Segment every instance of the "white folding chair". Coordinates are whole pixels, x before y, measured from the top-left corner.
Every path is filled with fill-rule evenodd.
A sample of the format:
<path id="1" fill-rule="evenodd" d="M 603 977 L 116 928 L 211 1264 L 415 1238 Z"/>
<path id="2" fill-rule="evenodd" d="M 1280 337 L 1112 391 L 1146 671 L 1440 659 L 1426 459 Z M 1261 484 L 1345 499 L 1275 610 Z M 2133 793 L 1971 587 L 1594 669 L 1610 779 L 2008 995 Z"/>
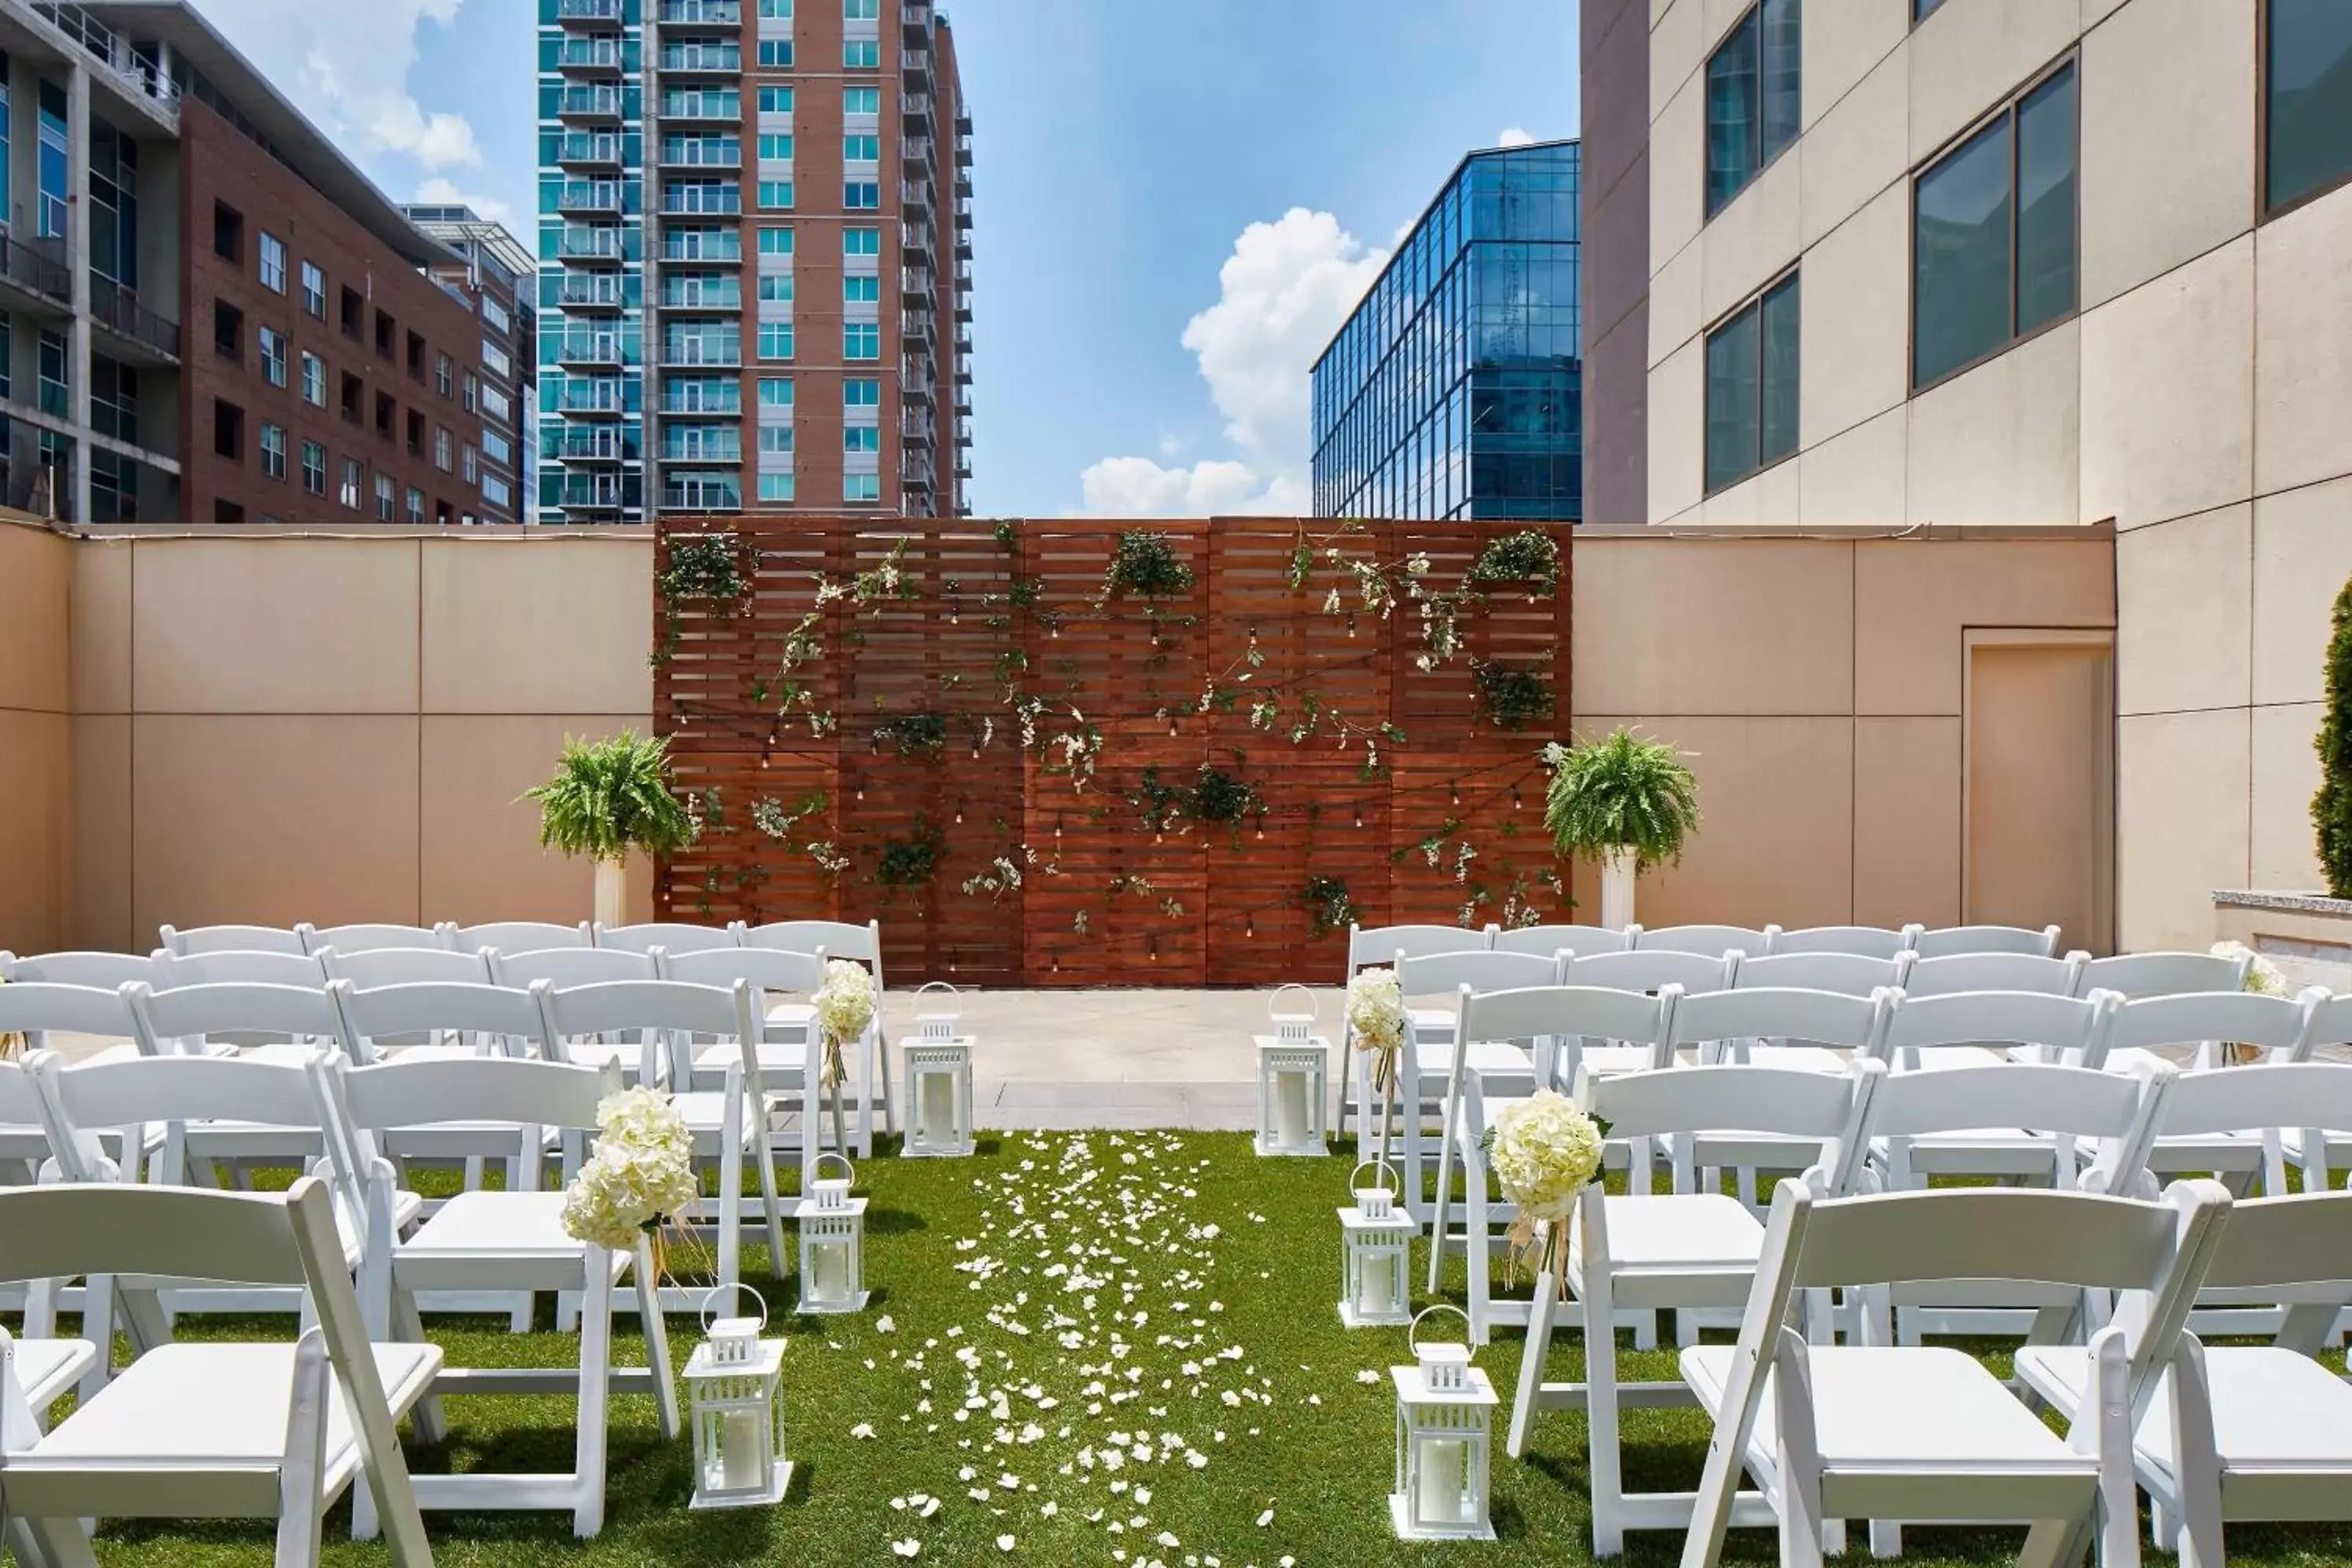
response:
<path id="1" fill-rule="evenodd" d="M 447 928 L 400 924 L 362 923 L 319 929 L 305 926 L 298 928 L 308 952 L 316 952 L 327 948 L 345 956 L 384 950 L 411 949 L 445 950 L 451 946 Z"/>
<path id="2" fill-rule="evenodd" d="M 7 1534 L 20 1563 L 57 1568 L 94 1568 L 83 1517 L 278 1519 L 274 1560 L 278 1568 L 319 1563 L 324 1515 L 346 1489 L 389 1524 L 393 1560 L 403 1568 L 428 1568 L 433 1559 L 394 1426 L 430 1385 L 443 1358 L 430 1343 L 371 1344 L 341 1254 L 329 1190 L 307 1177 L 282 1196 L 78 1184 L 0 1193 L 0 1278 L 15 1280 L 94 1271 L 137 1277 L 231 1280 L 305 1290 L 315 1320 L 294 1343 L 175 1343 L 152 1348 L 45 1436 L 32 1428 L 16 1356 L 0 1356 L 0 1491 L 7 1498 Z"/>
<path id="3" fill-rule="evenodd" d="M 769 1107 L 758 1057 L 759 1024 L 751 982 L 740 978 L 725 987 L 675 980 L 625 981 L 572 988 L 537 987 L 543 1037 L 553 1041 L 614 1031 L 649 1031 L 670 1050 L 671 1104 L 694 1134 L 697 1158 L 717 1164 L 718 1176 L 717 1269 L 719 1285 L 731 1286 L 740 1279 L 744 1157 L 750 1153 L 757 1168 L 772 1268 L 781 1276 L 784 1253 L 781 1197 L 766 1129 Z M 720 1090 L 693 1089 L 696 1037 L 717 1039 L 727 1055 Z M 708 1291 L 664 1290 L 663 1300 L 682 1310 L 698 1309 Z"/>
<path id="4" fill-rule="evenodd" d="M 169 1050 L 165 1041 L 210 1041 L 214 1036 L 258 1037 L 269 1042 L 234 1055 L 240 1060 L 301 1066 L 338 1039 L 341 1021 L 325 989 L 257 983 L 221 983 L 189 985 L 154 993 L 134 984 L 124 991 L 145 1057 L 222 1054 Z M 163 1155 L 164 1179 L 176 1184 L 191 1180 L 210 1183 L 215 1163 L 226 1163 L 239 1185 L 252 1166 L 298 1166 L 320 1153 L 322 1146 L 315 1121 L 284 1124 L 231 1119 L 212 1123 L 199 1120 L 207 1113 L 191 1111 L 186 1118 L 171 1118 Z M 102 1118 L 95 1125 L 118 1125 Z"/>
<path id="5" fill-rule="evenodd" d="M 1618 1311 L 1736 1310 L 1748 1300 L 1766 1229 L 1746 1205 L 1717 1192 L 1607 1194 L 1598 1181 L 1582 1193 L 1566 1251 L 1567 1280 L 1588 1324 L 1614 1324 Z M 1865 1060 L 1842 1075 L 1738 1065 L 1669 1068 L 1603 1078 L 1583 1068 L 1577 1083 L 1580 1104 L 1610 1124 L 1612 1138 L 1675 1137 L 1691 1143 L 1738 1128 L 1730 1136 L 1802 1139 L 1822 1148 L 1832 1169 L 1843 1142 L 1855 1136 L 1880 1066 Z M 1549 1310 L 1531 1313 L 1507 1444 L 1514 1458 L 1524 1453 L 1537 1415 L 1546 1409 L 1582 1407 L 1588 1416 L 1594 1554 L 1616 1556 L 1629 1530 L 1682 1530 L 1691 1522 L 1692 1493 L 1628 1493 L 1623 1483 L 1620 1407 L 1691 1403 L 1689 1392 L 1678 1384 L 1625 1384 L 1617 1378 L 1614 1333 L 1587 1331 L 1585 1383 L 1546 1383 L 1542 1376 L 1555 1323 Z M 1538 1304 L 1556 1301 L 1558 1280 L 1548 1268 L 1538 1275 L 1534 1292 Z M 1745 1522 L 1765 1522 L 1753 1509 Z"/>
<path id="6" fill-rule="evenodd" d="M 26 1056 L 65 1044 L 52 1036 L 83 1036 L 113 1042 L 83 1059 L 110 1060 L 137 1055 L 142 1048 L 135 1021 L 120 986 L 26 979 L 0 985 L 0 1035 L 19 1034 L 25 1037 Z"/>
<path id="7" fill-rule="evenodd" d="M 1459 926 L 1409 924 L 1367 928 L 1350 922 L 1343 986 L 1363 968 L 1392 966 L 1400 953 L 1417 958 L 1443 953 L 1491 950 L 1496 928 L 1491 925 L 1474 931 Z M 1339 1131 L 1345 1133 L 1350 1106 L 1360 1110 L 1370 1101 L 1361 1086 L 1363 1075 L 1358 1072 L 1358 1092 L 1352 1096 L 1343 1093 L 1339 1100 Z M 1406 1019 L 1408 1028 L 1426 1027 L 1433 1031 L 1451 1029 L 1451 1019 L 1434 1011 L 1418 1017 L 1408 1006 Z M 1341 1060 L 1354 1061 L 1352 1033 L 1342 1015 Z M 1370 1135 L 1360 1128 L 1360 1138 Z"/>
<path id="8" fill-rule="evenodd" d="M 894 1069 L 882 1004 L 887 994 L 879 921 L 860 924 L 824 921 L 772 922 L 741 931 L 743 947 L 821 953 L 827 959 L 846 959 L 865 964 L 871 973 L 876 999 L 875 1017 L 865 1040 L 845 1056 L 852 1075 L 845 1088 L 854 1094 L 858 1122 L 856 1143 L 860 1159 L 872 1154 L 873 1114 L 878 1106 L 885 1132 L 895 1131 Z M 787 1041 L 813 1032 L 814 1006 L 805 1000 L 777 1005 L 765 1016 L 771 1039 Z"/>
<path id="9" fill-rule="evenodd" d="M 362 990 L 418 984 L 494 984 L 489 952 L 485 951 L 461 952 L 446 948 L 387 947 L 348 952 L 337 948 L 325 955 L 324 967 L 328 980 L 343 980 Z"/>
<path id="10" fill-rule="evenodd" d="M 1506 931 L 1496 925 L 1489 925 L 1490 945 L 1496 951 L 1550 956 L 1564 951 L 1577 957 L 1627 951 L 1636 943 L 1642 928 L 1635 924 L 1622 930 L 1574 924 L 1551 924 L 1520 927 Z"/>
<path id="11" fill-rule="evenodd" d="M 2286 1163 L 2302 1171 L 2304 1190 L 2319 1190 L 2334 1185 L 2334 1172 L 2347 1162 L 2338 1157 L 2347 1141 L 2320 1129 L 2315 1138 L 2307 1136 L 2311 1129 L 2289 1128 L 2282 1131 L 2283 1155 Z M 2285 1055 L 2273 1051 L 2264 1058 L 2268 1063 L 2313 1059 L 2320 1047 L 2352 1044 L 2352 994 L 2322 995 L 2315 1000 L 2313 1017 L 2300 1049 Z"/>
<path id="12" fill-rule="evenodd" d="M 2142 952 L 2087 960 L 2077 984 L 2080 994 L 2096 989 L 2113 990 L 2129 1000 L 2207 992 L 2234 993 L 2242 990 L 2253 956 L 2250 951 L 2234 956 L 2196 952 Z"/>
<path id="13" fill-rule="evenodd" d="M 2129 1440 L 2135 1416 L 2154 1401 L 2163 1370 L 2182 1365 L 2181 1327 L 2230 1206 L 2227 1194 L 2211 1183 L 2183 1183 L 2154 1203 L 2084 1193 L 1972 1188 L 1822 1200 L 1807 1182 L 1781 1182 L 1736 1345 L 1689 1346 L 1681 1354 L 1683 1378 L 1716 1423 L 1682 1554 L 1683 1568 L 1714 1568 L 1728 1527 L 1751 1522 L 1758 1504 L 1778 1525 L 1784 1568 L 1819 1568 L 1843 1519 L 2032 1521 L 2020 1563 L 2047 1568 L 2074 1563 L 2095 1537 L 2102 1568 L 2137 1568 L 2139 1549 Z M 1969 1353 L 1958 1348 L 1814 1344 L 1786 1321 L 1798 1292 L 1950 1279 L 2012 1279 L 2053 1286 L 2131 1291 L 2115 1323 L 2095 1334 L 2083 1363 L 2096 1370 L 2097 1399 L 2064 1438 L 2051 1431 Z M 1759 1493 L 1738 1491 L 1743 1468 L 1759 1481 Z"/>
<path id="14" fill-rule="evenodd" d="M 650 952 L 656 946 L 677 953 L 740 947 L 743 929 L 740 921 L 719 927 L 685 922 L 651 922 L 609 926 L 597 922 L 591 926 L 594 946 L 635 952 Z"/>
<path id="15" fill-rule="evenodd" d="M 524 991 L 541 982 L 559 989 L 628 981 L 651 981 L 657 977 L 651 954 L 615 949 L 567 947 L 519 952 L 496 948 L 488 953 L 494 984 Z M 564 1054 L 551 1058 L 596 1066 L 611 1061 L 641 1084 L 655 1085 L 667 1064 L 657 1044 L 640 1036 L 626 1037 L 586 1038 L 564 1042 Z"/>
<path id="16" fill-rule="evenodd" d="M 2070 996 L 2085 994 L 2079 979 L 2089 955 L 2077 952 L 2061 959 L 2038 954 L 1999 952 L 1954 952 L 1937 956 L 1918 955 L 1909 967 L 1903 985 L 1907 996 L 1914 998 L 1966 992 L 2032 992 Z"/>
<path id="17" fill-rule="evenodd" d="M 1892 1069 L 1901 1072 L 1993 1065 L 2004 1060 L 2053 1062 L 2099 1068 L 2105 1064 L 2121 1000 L 2112 993 L 2097 992 L 2084 998 L 2042 991 L 1966 991 L 1916 994 L 1904 987 L 1882 1047 Z"/>
<path id="18" fill-rule="evenodd" d="M 417 1298 L 425 1292 L 547 1291 L 580 1295 L 583 1303 L 576 1368 L 442 1368 L 433 1384 L 436 1394 L 571 1392 L 577 1409 L 573 1468 L 555 1474 L 472 1473 L 416 1478 L 417 1503 L 426 1510 L 569 1511 L 580 1537 L 596 1535 L 604 1521 L 609 1396 L 615 1393 L 651 1393 L 666 1440 L 679 1433 L 676 1396 L 649 1240 L 640 1239 L 633 1254 L 614 1253 L 565 1234 L 561 1192 L 472 1192 L 457 1194 L 404 1239 L 392 1222 L 396 1180 L 389 1162 L 368 1156 L 366 1139 L 465 1121 L 552 1129 L 564 1132 L 566 1174 L 576 1169 L 602 1099 L 620 1087 L 612 1069 L 488 1056 L 353 1067 L 338 1052 L 313 1071 L 329 1126 L 353 1140 L 349 1158 L 367 1161 L 368 1252 L 361 1269 L 361 1302 L 373 1330 L 415 1344 L 425 1342 Z M 613 1291 L 633 1271 L 647 1355 L 645 1369 L 612 1366 Z M 437 1397 L 428 1394 L 414 1413 L 420 1440 L 436 1442 L 446 1433 Z M 354 1505 L 353 1535 L 373 1534 L 375 1513 L 363 1496 Z"/>
<path id="19" fill-rule="evenodd" d="M 2293 999 L 2234 991 L 2156 995 L 2123 1003 L 2106 1037 L 2106 1049 L 2085 1062 L 2113 1071 L 2126 1071 L 2166 1058 L 2162 1047 L 2189 1050 L 2191 1067 L 2201 1071 L 2222 1067 L 2224 1043 L 2243 1043 L 2265 1053 L 2265 1066 L 2298 1062 L 2305 1054 L 2325 994 L 2314 988 Z M 2298 1126 L 2290 1116 L 2193 1136 L 2166 1125 L 2147 1157 L 2149 1169 L 2160 1177 L 2186 1173 L 2214 1174 L 2242 1195 L 2259 1176 L 2264 1192 L 2275 1196 L 2287 1191 L 2285 1128 Z"/>
<path id="20" fill-rule="evenodd" d="M 2138 1415 L 2132 1447 L 2137 1479 L 2152 1500 L 2157 1544 L 2178 1552 L 2182 1568 L 2217 1568 L 2226 1561 L 2222 1529 L 2228 1521 L 2341 1521 L 2352 1516 L 2352 1385 L 2311 1357 L 2352 1288 L 2352 1194 L 2314 1192 L 2235 1204 L 2214 1247 L 2203 1280 L 2208 1294 L 2253 1292 L 2290 1301 L 2287 1334 L 2272 1346 L 2205 1346 L 2186 1336 L 2157 1394 Z M 2018 1377 L 2071 1420 L 2080 1420 L 2091 1363 L 2087 1352 L 2074 1347 L 2032 1346 L 2018 1352 Z"/>
<path id="21" fill-rule="evenodd" d="M 36 1416 L 46 1420 L 47 1407 L 64 1389 L 90 1373 L 98 1359 L 94 1344 L 55 1338 L 58 1313 L 62 1310 L 83 1315 L 85 1332 L 110 1339 L 111 1291 L 102 1277 L 82 1288 L 51 1279 L 0 1287 L 0 1301 L 23 1313 L 20 1374 L 34 1392 L 30 1402 Z M 27 1064 L 48 1057 L 36 1048 L 22 1061 L 0 1059 L 0 1165 L 11 1178 L 6 1184 L 30 1187 L 42 1179 L 62 1179 L 62 1169 L 52 1163 L 47 1109 Z M 134 1129 L 107 1129 L 98 1137 L 112 1141 L 104 1151 L 122 1181 L 136 1182 L 142 1162 L 122 1157 L 123 1147 L 152 1147 L 153 1136 Z M 8 993 L 33 988 L 23 984 L 0 987 L 0 1018 L 6 1018 Z M 103 1384 L 102 1371 L 88 1384 L 91 1391 Z M 80 1342 L 88 1353 L 71 1349 Z"/>
<path id="22" fill-rule="evenodd" d="M 1696 924 L 1641 930 L 1634 951 L 1675 952 L 1719 956 L 1736 952 L 1752 958 L 1774 952 L 1780 928 L 1770 924 L 1760 929 L 1727 925 Z"/>
<path id="23" fill-rule="evenodd" d="M 1573 1088 L 1583 1039 L 1645 1042 L 1654 1051 L 1663 1034 L 1664 1014 L 1675 994 L 1670 988 L 1664 996 L 1600 988 L 1550 985 L 1477 993 L 1465 985 L 1461 993 L 1446 1100 L 1449 1110 L 1440 1151 L 1436 1200 L 1432 1212 L 1428 1289 L 1437 1291 L 1444 1256 L 1458 1244 L 1466 1255 L 1471 1343 L 1489 1343 L 1492 1326 L 1524 1324 L 1528 1303 L 1494 1300 L 1491 1283 L 1495 1226 L 1507 1226 L 1517 1216 L 1512 1205 L 1489 1196 L 1485 1138 L 1504 1108 L 1542 1088 Z M 1496 1068 L 1472 1067 L 1484 1043 L 1513 1051 L 1519 1039 L 1537 1041 L 1538 1060 Z M 1452 1227 L 1451 1179 L 1456 1159 L 1463 1167 L 1463 1226 L 1458 1237 Z M 1644 1339 L 1654 1336 L 1655 1321 L 1644 1318 L 1636 1329 Z"/>
<path id="24" fill-rule="evenodd" d="M 272 952 L 299 954 L 306 951 L 301 927 L 279 928 L 253 925 L 227 924 L 180 930 L 167 924 L 159 928 L 163 950 L 174 956 L 190 956 L 218 952 Z"/>
<path id="25" fill-rule="evenodd" d="M 730 987 L 740 980 L 753 987 L 755 1014 L 763 1022 L 755 1054 L 766 1097 L 775 1109 L 796 1098 L 799 1104 L 799 1159 L 803 1168 L 822 1142 L 814 1096 L 809 1094 L 805 1073 L 812 1051 L 806 1028 L 777 1029 L 765 1022 L 788 1003 L 779 998 L 806 998 L 823 984 L 825 955 L 777 949 L 738 947 L 676 954 L 656 948 L 654 955 L 660 978 L 702 985 Z M 694 1049 L 689 1087 L 701 1090 L 724 1083 L 727 1073 L 741 1065 L 734 1041 L 698 1044 Z"/>
<path id="26" fill-rule="evenodd" d="M 1911 950 L 1913 942 L 1925 928 L 1915 923 L 1896 929 L 1865 926 L 1825 926 L 1780 931 L 1771 950 L 1772 955 L 1844 953 L 1888 960 Z"/>
<path id="27" fill-rule="evenodd" d="M 2060 928 L 2054 924 L 2038 930 L 1991 924 L 1978 924 L 1921 930 L 1916 935 L 1910 946 L 1924 959 L 1960 954 L 2009 954 L 2047 957 L 2057 955 Z"/>
<path id="28" fill-rule="evenodd" d="M 539 921 L 501 921 L 466 926 L 443 921 L 436 929 L 450 946 L 460 952 L 478 952 L 494 949 L 505 952 L 534 952 L 551 949 L 593 946 L 591 922 L 584 921 L 570 925 Z"/>
<path id="29" fill-rule="evenodd" d="M 1560 964 L 1553 956 L 1473 950 L 1413 957 L 1402 950 L 1392 957 L 1409 1024 L 1397 1054 L 1395 1156 L 1408 1214 L 1425 1224 L 1432 1209 L 1423 1184 L 1432 1161 L 1443 1152 L 1443 1130 L 1454 1110 L 1456 1015 L 1453 1007 L 1414 1007 L 1415 998 L 1443 997 L 1455 1005 L 1463 988 L 1479 992 L 1556 984 Z M 1528 1048 L 1508 1042 L 1472 1041 L 1466 1066 L 1496 1071 L 1528 1071 L 1533 1064 Z M 1356 1052 L 1355 1077 L 1364 1136 L 1378 1150 L 1372 1065 L 1364 1053 Z M 1440 1135 L 1433 1147 L 1424 1122 L 1432 1113 L 1439 1117 Z"/>

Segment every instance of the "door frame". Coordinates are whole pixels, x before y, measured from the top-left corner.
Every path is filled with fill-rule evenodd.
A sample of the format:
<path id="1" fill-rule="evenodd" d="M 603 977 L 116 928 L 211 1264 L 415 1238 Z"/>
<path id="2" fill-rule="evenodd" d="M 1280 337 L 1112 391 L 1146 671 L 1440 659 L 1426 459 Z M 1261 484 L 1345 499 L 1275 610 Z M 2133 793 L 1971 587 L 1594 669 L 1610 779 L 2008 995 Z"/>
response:
<path id="1" fill-rule="evenodd" d="M 2105 679 L 2099 683 L 2097 766 L 2100 776 L 2094 781 L 2097 819 L 2094 825 L 2093 931 L 2072 944 L 2100 953 L 2113 951 L 2116 934 L 2116 634 L 2111 628 L 2006 626 L 1968 626 L 1963 628 L 1960 798 L 1959 917 L 1969 920 L 1973 827 L 1970 794 L 1973 770 L 1973 731 L 1977 707 L 1974 684 L 1976 651 L 1980 647 L 2025 648 L 2095 648 L 2105 652 Z"/>

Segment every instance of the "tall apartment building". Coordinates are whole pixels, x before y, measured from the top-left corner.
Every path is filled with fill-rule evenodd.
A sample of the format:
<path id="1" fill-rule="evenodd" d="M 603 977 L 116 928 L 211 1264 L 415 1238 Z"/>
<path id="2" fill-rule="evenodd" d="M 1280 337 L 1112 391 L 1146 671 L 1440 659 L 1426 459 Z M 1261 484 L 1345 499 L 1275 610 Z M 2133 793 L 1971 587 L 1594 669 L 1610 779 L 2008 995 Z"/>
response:
<path id="1" fill-rule="evenodd" d="M 2338 0 L 1596 0 L 1582 10 L 1590 521 L 1610 523 L 2114 526 L 2117 628 L 2110 649 L 2040 624 L 2034 584 L 2018 584 L 2015 618 L 1959 676 L 1964 691 L 1897 682 L 1876 717 L 1808 758 L 1714 760 L 1735 768 L 1824 767 L 1820 788 L 1902 791 L 1913 754 L 1971 744 L 1968 705 L 1985 681 L 2015 683 L 2039 659 L 2035 700 L 2088 705 L 2110 751 L 2078 770 L 2086 799 L 2059 802 L 2081 853 L 2111 845 L 2115 939 L 2125 947 L 2201 947 L 2212 937 L 2212 889 L 2317 885 L 2308 808 L 2331 602 L 2352 571 L 2352 5 Z M 1937 792 L 1915 809 L 1958 817 L 1974 806 Z"/>
<path id="2" fill-rule="evenodd" d="M 637 521 L 663 512 L 863 509 L 919 516 L 960 514 L 968 474 L 971 138 L 947 18 L 916 0 L 540 0 L 541 513 L 548 521 Z"/>
<path id="3" fill-rule="evenodd" d="M 1464 159 L 1317 362 L 1312 373 L 1313 504 L 1316 515 L 1429 519 L 1578 519 L 1581 514 L 1582 463 L 1579 293 L 1580 145 L 1568 141 L 1474 153 Z"/>
<path id="4" fill-rule="evenodd" d="M 479 400 L 499 380 L 483 368 L 491 342 L 475 301 L 438 285 L 423 270 L 458 260 L 419 230 L 184 0 L 0 1 L 0 500 L 69 521 L 258 522 L 334 516 L 413 521 L 513 521 L 515 510 L 482 482 Z"/>

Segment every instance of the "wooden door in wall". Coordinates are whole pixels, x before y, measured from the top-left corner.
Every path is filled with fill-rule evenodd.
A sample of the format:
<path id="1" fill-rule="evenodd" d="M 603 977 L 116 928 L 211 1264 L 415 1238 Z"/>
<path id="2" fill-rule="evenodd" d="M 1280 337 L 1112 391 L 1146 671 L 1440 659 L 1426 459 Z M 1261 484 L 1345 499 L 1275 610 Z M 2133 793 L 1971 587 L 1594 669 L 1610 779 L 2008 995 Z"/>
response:
<path id="1" fill-rule="evenodd" d="M 1964 679 L 1963 917 L 1968 922 L 2062 927 L 2061 948 L 2108 952 L 2113 945 L 2113 647 L 2108 633 L 2032 628 L 1977 628 L 1968 632 Z"/>

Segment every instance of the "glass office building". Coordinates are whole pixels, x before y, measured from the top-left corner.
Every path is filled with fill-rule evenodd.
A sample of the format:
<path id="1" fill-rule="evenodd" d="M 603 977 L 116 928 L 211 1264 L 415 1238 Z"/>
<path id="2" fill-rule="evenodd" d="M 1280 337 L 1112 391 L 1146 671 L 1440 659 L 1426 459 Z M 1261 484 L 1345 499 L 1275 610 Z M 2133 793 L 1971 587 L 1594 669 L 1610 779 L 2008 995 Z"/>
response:
<path id="1" fill-rule="evenodd" d="M 1581 518 L 1581 347 L 1578 305 L 1580 144 L 1567 141 L 1475 153 L 1465 158 L 1314 366 L 1312 380 L 1313 488 L 1316 515 L 1431 520 Z"/>

